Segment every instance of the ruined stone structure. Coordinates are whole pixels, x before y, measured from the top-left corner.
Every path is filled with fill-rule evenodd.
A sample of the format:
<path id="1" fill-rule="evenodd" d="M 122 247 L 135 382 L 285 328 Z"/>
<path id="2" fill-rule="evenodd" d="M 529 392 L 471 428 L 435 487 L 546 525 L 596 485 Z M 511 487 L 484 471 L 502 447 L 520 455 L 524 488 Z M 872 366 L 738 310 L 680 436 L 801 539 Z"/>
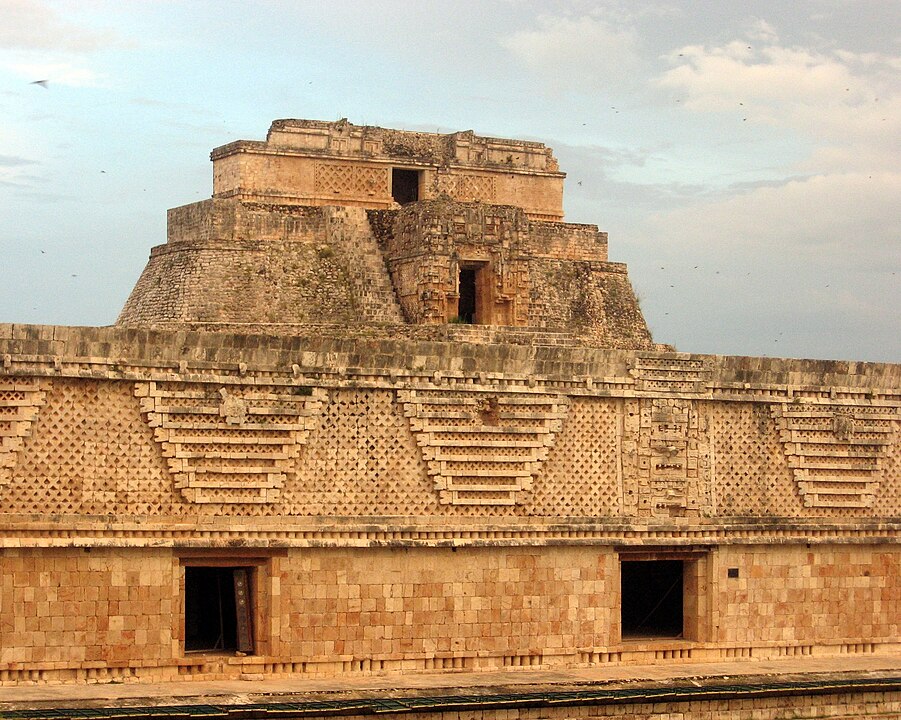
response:
<path id="1" fill-rule="evenodd" d="M 337 123 L 287 120 L 274 122 L 266 142 L 236 142 L 213 151 L 214 198 L 169 211 L 169 242 L 155 249 L 116 326 L 105 328 L 0 325 L 0 683 L 353 676 L 434 671 L 616 667 L 631 663 L 751 662 L 776 658 L 895 656 L 901 651 L 901 412 L 901 365 L 691 355 L 653 345 L 622 265 L 607 261 L 606 235 L 591 226 L 562 223 L 562 176 L 549 149 L 538 143 L 395 131 Z M 696 713 L 686 705 L 684 717 L 732 717 L 733 706 Z M 853 694 L 841 707 L 889 707 Z M 758 717 L 777 717 L 778 704 L 766 699 Z"/>
<path id="2" fill-rule="evenodd" d="M 539 143 L 480 138 L 469 132 L 444 136 L 311 121 L 284 120 L 273 123 L 266 143 L 241 141 L 213 150 L 214 198 L 169 211 L 168 242 L 154 249 L 146 269 L 119 318 L 119 325 L 175 324 L 207 327 L 223 324 L 261 326 L 310 324 L 442 324 L 458 322 L 575 334 L 595 346 L 654 349 L 623 265 L 607 261 L 607 236 L 594 226 L 562 223 L 562 175 L 549 149 Z M 265 328 L 280 333 L 293 332 L 289 327 Z"/>

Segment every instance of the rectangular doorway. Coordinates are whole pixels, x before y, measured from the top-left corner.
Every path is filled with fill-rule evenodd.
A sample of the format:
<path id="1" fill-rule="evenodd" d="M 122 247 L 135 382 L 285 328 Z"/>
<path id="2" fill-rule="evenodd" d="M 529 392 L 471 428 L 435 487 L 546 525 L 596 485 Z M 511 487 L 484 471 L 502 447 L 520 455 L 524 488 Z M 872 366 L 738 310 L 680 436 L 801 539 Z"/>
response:
<path id="1" fill-rule="evenodd" d="M 419 200 L 420 171 L 398 168 L 392 168 L 392 186 L 391 190 L 393 200 L 402 206 Z"/>
<path id="2" fill-rule="evenodd" d="M 623 560 L 620 567 L 621 589 L 621 635 L 623 640 L 650 638 L 684 638 L 684 561 L 676 559 L 659 560 Z"/>
<path id="3" fill-rule="evenodd" d="M 477 297 L 478 287 L 477 278 L 479 269 L 475 266 L 465 266 L 460 268 L 459 277 L 459 284 L 458 317 L 460 322 L 468 324 L 473 324 L 477 322 Z"/>
<path id="4" fill-rule="evenodd" d="M 253 615 L 250 589 L 251 567 L 185 566 L 184 631 L 185 652 L 205 651 L 254 653 L 252 619 Z"/>

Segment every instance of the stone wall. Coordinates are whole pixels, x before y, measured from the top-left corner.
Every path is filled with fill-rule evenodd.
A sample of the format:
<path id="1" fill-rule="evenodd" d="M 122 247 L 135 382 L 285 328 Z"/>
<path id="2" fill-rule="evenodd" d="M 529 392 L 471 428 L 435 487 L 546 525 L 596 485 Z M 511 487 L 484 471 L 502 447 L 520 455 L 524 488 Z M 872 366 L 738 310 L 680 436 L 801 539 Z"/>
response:
<path id="1" fill-rule="evenodd" d="M 400 322 L 400 312 L 383 263 L 363 212 L 349 208 L 294 208 L 251 205 L 224 200 L 209 200 L 169 211 L 169 242 L 153 249 L 149 262 L 119 317 L 119 324 L 148 324 L 161 321 L 276 322 L 285 323 L 326 322 L 342 323 L 371 322 Z"/>
<path id="2" fill-rule="evenodd" d="M 461 268 L 478 268 L 479 277 L 477 325 L 525 326 L 548 332 L 572 333 L 599 347 L 654 348 L 623 265 L 606 262 L 606 237 L 593 226 L 529 221 L 520 208 L 443 200 L 414 203 L 400 210 L 366 211 L 351 207 L 294 207 L 212 199 L 169 211 L 168 244 L 154 248 L 148 264 L 118 319 L 120 325 L 202 322 L 295 325 L 317 322 L 353 325 L 376 323 L 442 324 L 458 319 Z"/>
<path id="3" fill-rule="evenodd" d="M 353 125 L 344 120 L 333 123 L 301 120 L 276 120 L 272 125 L 265 142 L 239 141 L 215 149 L 211 155 L 214 166 L 214 197 L 260 202 L 315 206 L 338 205 L 377 209 L 393 208 L 392 169 L 417 172 L 417 196 L 422 201 L 445 195 L 457 200 L 516 205 L 537 220 L 561 220 L 562 216 L 563 177 L 549 148 L 536 142 L 480 137 L 470 131 L 445 135 Z"/>
<path id="4" fill-rule="evenodd" d="M 620 639 L 620 561 L 630 556 L 605 545 L 568 545 L 548 547 L 355 547 L 253 548 L 245 544 L 206 549 L 188 547 L 100 547 L 87 544 L 83 547 L 50 549 L 6 547 L 0 551 L 0 673 L 2 682 L 102 679 L 149 680 L 291 674 L 320 675 L 438 670 L 483 670 L 515 667 L 554 668 L 645 662 L 729 661 L 794 657 L 850 657 L 899 649 L 901 553 L 898 548 L 828 546 L 774 548 L 734 545 L 703 553 L 707 579 L 694 620 L 699 637 Z M 185 653 L 185 567 L 201 564 L 250 568 L 254 654 Z"/>
<path id="5" fill-rule="evenodd" d="M 564 667 L 641 662 L 735 661 L 798 656 L 826 657 L 898 652 L 901 609 L 901 454 L 898 440 L 901 366 L 717 356 L 357 337 L 349 330 L 288 337 L 108 328 L 66 328 L 0 325 L 0 499 L 3 509 L 0 548 L 0 680 L 5 682 L 172 679 L 528 667 Z M 246 655 L 184 652 L 186 567 L 246 568 L 250 574 L 254 648 Z M 679 562 L 682 569 L 684 626 L 679 634 L 622 639 L 621 567 L 624 562 Z"/>
<path id="6" fill-rule="evenodd" d="M 529 221 L 519 208 L 472 203 L 459 203 L 446 200 L 415 203 L 398 211 L 370 211 L 370 221 L 379 240 L 406 318 L 412 323 L 442 323 L 457 320 L 460 295 L 460 270 L 466 267 L 477 269 L 479 279 L 478 293 L 480 300 L 475 319 L 476 324 L 531 327 L 551 332 L 567 332 L 604 347 L 653 348 L 651 338 L 637 302 L 624 265 L 607 262 L 606 236 L 593 226 Z"/>
<path id="7" fill-rule="evenodd" d="M 3 501 L 8 512 L 171 515 L 395 516 L 536 518 L 583 517 L 715 525 L 730 518 L 864 519 L 901 517 L 898 439 L 898 366 L 494 345 L 465 345 L 342 337 L 273 337 L 4 325 L 0 345 L 4 361 L 2 408 L 9 428 L 3 443 Z M 219 460 L 186 460 L 195 445 Z"/>

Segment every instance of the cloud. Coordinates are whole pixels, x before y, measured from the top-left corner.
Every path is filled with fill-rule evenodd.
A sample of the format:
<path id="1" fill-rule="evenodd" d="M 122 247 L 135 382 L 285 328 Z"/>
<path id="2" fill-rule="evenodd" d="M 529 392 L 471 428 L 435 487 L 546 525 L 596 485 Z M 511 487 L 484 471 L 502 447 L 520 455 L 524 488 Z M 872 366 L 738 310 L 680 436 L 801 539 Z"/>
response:
<path id="1" fill-rule="evenodd" d="M 113 39 L 110 33 L 90 30 L 61 20 L 56 9 L 52 4 L 35 0 L 3 0 L 3 21 L 0 25 L 0 48 L 27 50 L 53 50 L 78 53 L 94 51 L 110 43 Z"/>
<path id="2" fill-rule="evenodd" d="M 35 164 L 36 161 L 16 156 L 0 155 L 0 167 L 16 167 L 26 165 Z"/>
<path id="3" fill-rule="evenodd" d="M 758 23 L 749 33 L 750 39 L 738 39 L 720 46 L 686 46 L 669 55 L 669 60 L 675 65 L 657 79 L 658 86 L 683 96 L 682 108 L 701 113 L 730 113 L 749 123 L 789 129 L 806 137 L 813 148 L 810 157 L 795 169 L 809 172 L 844 171 L 851 169 L 895 169 L 901 164 L 901 147 L 896 139 L 901 133 L 901 83 L 898 71 L 901 66 L 901 57 L 875 53 L 859 53 L 843 50 L 826 53 L 803 47 L 781 45 L 773 29 L 764 23 Z"/>
<path id="4" fill-rule="evenodd" d="M 594 13 L 576 17 L 543 15 L 536 18 L 537 28 L 519 31 L 500 39 L 500 45 L 535 73 L 552 76 L 557 83 L 570 86 L 596 86 L 629 76 L 638 63 L 637 40 L 635 32 L 629 27 L 615 27 Z"/>
<path id="5" fill-rule="evenodd" d="M 901 196 L 901 172 L 886 172 L 867 174 L 852 172 L 843 174 L 836 173 L 792 180 L 780 185 L 768 184 L 715 200 L 707 199 L 656 217 L 654 223 L 658 230 L 679 239 L 680 246 L 696 252 L 722 251 L 730 254 L 749 244 L 762 253 L 808 252 L 814 262 L 839 262 L 844 265 L 864 261 L 875 254 L 887 261 L 895 254 L 894 262 L 901 264 L 901 222 L 897 213 L 897 198 Z M 834 255 L 823 257 L 824 248 Z"/>
<path id="6" fill-rule="evenodd" d="M 760 145 L 760 161 L 774 164 L 777 176 L 744 181 L 697 195 L 652 216 L 638 231 L 635 245 L 653 249 L 659 267 L 666 267 L 666 284 L 648 288 L 648 308 L 660 328 L 686 327 L 692 347 L 740 353 L 745 346 L 764 347 L 770 332 L 771 354 L 817 357 L 853 355 L 885 360 L 896 359 L 901 346 L 896 307 L 901 300 L 895 275 L 901 275 L 901 220 L 896 209 L 901 192 L 901 82 L 898 71 L 901 57 L 891 54 L 817 48 L 783 42 L 773 26 L 760 19 L 739 38 L 719 44 L 682 46 L 665 58 L 672 66 L 656 78 L 656 85 L 679 98 L 679 108 L 695 115 L 697 123 L 728 130 L 741 143 L 784 137 L 781 148 L 794 151 L 783 155 L 779 144 Z M 701 318 L 677 308 L 706 307 Z"/>
<path id="7" fill-rule="evenodd" d="M 666 270 L 665 284 L 649 287 L 651 314 L 666 321 L 676 317 L 673 306 L 707 308 L 697 319 L 688 312 L 679 318 L 691 348 L 713 348 L 718 352 L 743 352 L 750 338 L 758 345 L 768 332 L 785 332 L 781 347 L 773 347 L 772 353 L 817 357 L 836 356 L 843 343 L 849 355 L 896 361 L 901 348 L 897 309 L 901 296 L 896 276 L 901 276 L 901 228 L 896 199 L 901 196 L 901 173 L 884 172 L 870 176 L 859 173 L 831 174 L 789 181 L 780 186 L 762 186 L 716 200 L 706 199 L 654 216 L 640 232 L 644 244 Z M 794 333 L 796 342 L 790 349 L 785 343 Z M 665 245 L 655 242 L 665 236 Z M 811 334 L 802 342 L 799 335 Z"/>

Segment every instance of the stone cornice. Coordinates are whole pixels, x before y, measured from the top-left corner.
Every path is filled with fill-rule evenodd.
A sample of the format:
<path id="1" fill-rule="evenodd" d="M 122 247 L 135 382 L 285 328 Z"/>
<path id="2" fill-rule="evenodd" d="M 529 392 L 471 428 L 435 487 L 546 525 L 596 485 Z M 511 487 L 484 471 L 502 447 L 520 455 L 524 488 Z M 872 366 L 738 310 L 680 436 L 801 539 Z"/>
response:
<path id="1" fill-rule="evenodd" d="M 0 515 L 0 548 L 73 547 L 139 547 L 200 548 L 249 551 L 296 547 L 345 547 L 532 547 L 553 546 L 678 547 L 693 546 L 815 544 L 901 544 L 901 520 L 838 522 L 790 519 L 769 519 L 758 523 L 718 518 L 695 524 L 601 522 L 591 519 L 533 519 L 505 522 L 461 521 L 444 518 L 321 518 L 171 517 L 111 518 L 107 516 L 55 516 L 49 519 L 28 515 Z"/>

